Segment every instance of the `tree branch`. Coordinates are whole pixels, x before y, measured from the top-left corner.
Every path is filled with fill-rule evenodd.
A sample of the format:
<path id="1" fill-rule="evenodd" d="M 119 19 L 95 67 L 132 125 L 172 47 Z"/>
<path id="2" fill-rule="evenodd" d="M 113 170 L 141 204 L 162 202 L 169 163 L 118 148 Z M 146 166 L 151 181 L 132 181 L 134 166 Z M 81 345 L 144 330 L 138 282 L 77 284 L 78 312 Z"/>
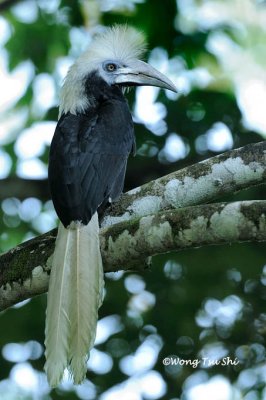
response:
<path id="1" fill-rule="evenodd" d="M 266 241 L 266 201 L 245 201 L 247 202 L 223 203 L 197 206 L 163 212 L 119 223 L 102 229 L 100 233 L 102 254 L 105 272 L 116 271 L 120 269 L 143 269 L 145 264 L 144 260 L 149 256 L 161 253 L 206 245 L 250 241 Z M 55 230 L 21 245 L 4 254 L 0 258 L 2 264 L 0 280 L 0 311 L 18 302 L 47 290 L 56 230 Z"/>
<path id="2" fill-rule="evenodd" d="M 114 205 L 102 222 L 102 226 L 108 226 L 118 222 L 129 220 L 135 217 L 152 214 L 165 210 L 184 207 L 210 202 L 222 196 L 234 193 L 241 190 L 266 182 L 266 141 L 247 145 L 241 148 L 232 150 L 201 162 L 177 171 L 132 190 L 122 195 L 118 202 Z"/>
<path id="3" fill-rule="evenodd" d="M 227 243 L 251 241 L 266 241 L 266 201 L 244 201 L 229 203 L 216 203 L 208 205 L 202 205 L 162 212 L 138 218 L 128 222 L 123 222 L 101 230 L 101 250 L 106 272 L 121 269 L 144 269 L 140 262 L 149 256 L 172 251 L 178 251 L 185 248 L 198 247 L 206 245 L 215 245 Z"/>
<path id="4" fill-rule="evenodd" d="M 228 152 L 156 180 L 123 195 L 103 219 L 103 227 L 101 231 L 101 249 L 106 272 L 120 269 L 143 268 L 144 260 L 147 256 L 185 248 L 213 244 L 230 243 L 238 241 L 258 241 L 266 239 L 265 217 L 266 213 L 266 201 L 257 201 L 213 204 L 190 207 L 195 204 L 209 201 L 219 196 L 265 182 L 266 174 L 266 141 Z M 0 310 L 34 295 L 44 293 L 47 289 L 56 232 L 53 231 L 24 243 L 0 256 Z"/>

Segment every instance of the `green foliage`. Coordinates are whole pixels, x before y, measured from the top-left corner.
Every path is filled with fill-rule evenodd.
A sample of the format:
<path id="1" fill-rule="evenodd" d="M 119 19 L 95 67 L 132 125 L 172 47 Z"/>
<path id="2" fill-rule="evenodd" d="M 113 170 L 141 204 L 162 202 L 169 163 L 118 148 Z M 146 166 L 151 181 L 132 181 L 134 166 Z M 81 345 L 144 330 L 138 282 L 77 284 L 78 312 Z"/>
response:
<path id="1" fill-rule="evenodd" d="M 50 2 L 36 0 L 37 13 L 31 22 L 23 22 L 15 8 L 9 8 L 3 16 L 10 29 L 5 45 L 10 76 L 23 61 L 30 60 L 33 69 L 25 89 L 0 116 L 0 121 L 4 123 L 11 117 L 12 121 L 26 109 L 25 117 L 13 127 L 4 124 L 7 134 L 0 137 L 2 149 L 10 158 L 12 165 L 6 177 L 17 184 L 20 164 L 25 161 L 16 147 L 19 139 L 34 122 L 56 121 L 58 96 L 44 108 L 35 106 L 40 95 L 34 88 L 37 78 L 41 73 L 49 74 L 57 94 L 62 79 L 58 67 L 58 61 L 69 61 L 66 57 L 76 55 L 85 44 L 85 39 L 102 24 L 127 23 L 143 30 L 148 38 L 149 46 L 148 57 L 177 83 L 180 93 L 175 99 L 162 91 L 154 99 L 154 103 L 164 105 L 167 111 L 157 123 L 142 120 L 138 115 L 135 89 L 128 94 L 129 103 L 137 118 L 135 126 L 138 154 L 129 160 L 125 190 L 129 189 L 187 165 L 194 163 L 230 148 L 261 140 L 265 135 L 261 120 L 253 124 L 247 122 L 250 116 L 240 94 L 242 86 L 254 77 L 261 83 L 261 69 L 265 71 L 266 57 L 260 46 L 265 36 L 266 16 L 265 4 L 254 5 L 251 0 L 243 0 L 243 8 L 236 11 L 237 1 L 190 1 L 194 13 L 190 14 L 185 1 L 136 0 L 126 1 L 66 0 Z M 206 385 L 211 378 L 219 376 L 224 378 L 230 390 L 245 400 L 264 398 L 266 392 L 265 379 L 265 305 L 266 296 L 265 245 L 261 244 L 211 247 L 154 257 L 152 270 L 141 273 L 113 274 L 106 279 L 106 296 L 98 318 L 116 316 L 113 331 L 110 322 L 103 323 L 107 336 L 96 347 L 101 362 L 97 369 L 93 363 L 87 377 L 93 387 L 87 390 L 87 397 L 76 388 L 64 386 L 52 392 L 53 399 L 92 399 L 121 383 L 138 382 L 133 388 L 139 394 L 140 379 L 152 370 L 157 371 L 163 389 L 137 396 L 136 399 L 177 399 L 192 399 L 191 388 L 201 384 Z M 46 296 L 39 296 L 22 307 L 9 310 L 1 314 L 0 346 L 3 350 L 0 360 L 0 394 L 5 390 L 9 395 L 9 399 L 48 398 L 49 390 L 43 381 L 44 356 L 41 350 L 38 357 L 26 352 L 13 356 L 7 345 L 11 343 L 26 343 L 29 349 L 31 340 L 43 345 Z M 3 178 L 1 190 L 8 202 L 2 202 L 1 217 L 1 250 L 5 251 L 26 239 L 55 227 L 56 221 L 51 204 L 42 197 L 40 209 L 28 206 L 18 194 L 19 200 L 11 199 Z M 215 366 L 210 368 L 175 365 L 163 366 L 163 358 L 173 355 L 188 360 L 200 359 L 208 354 L 215 359 L 225 356 L 240 360 L 237 366 Z M 37 383 L 32 390 L 25 388 L 14 371 L 26 361 L 34 368 L 33 375 L 39 373 Z M 265 188 L 253 188 L 228 199 L 265 199 Z M 205 3 L 216 10 L 215 18 L 206 22 L 200 13 Z M 173 155 L 174 143 L 169 147 L 169 140 L 174 137 L 186 150 L 179 156 Z M 48 146 L 47 142 L 34 158 L 47 164 Z M 213 48 L 222 39 L 228 53 L 220 54 Z M 222 146 L 224 136 L 219 132 L 218 127 L 229 133 L 230 144 Z M 250 21 L 245 15 L 245 7 L 261 17 Z M 113 365 L 105 369 L 103 354 L 110 358 Z M 148 363 L 151 352 L 145 353 L 147 349 L 154 348 L 154 359 Z M 133 365 L 142 350 L 142 363 Z M 28 7 L 27 2 L 20 0 L 19 6 Z M 253 98 L 257 105 L 254 109 L 260 109 L 259 99 Z M 258 37 L 258 46 L 249 46 Z M 127 398 L 126 391 L 116 397 Z M 1 96 L 8 95 L 8 89 Z"/>
<path id="2" fill-rule="evenodd" d="M 35 67 L 37 73 L 45 72 L 52 73 L 55 67 L 54 62 L 57 57 L 64 55 L 68 51 L 69 45 L 68 32 L 70 27 L 63 23 L 58 21 L 50 15 L 46 15 L 39 12 L 36 21 L 29 26 L 30 32 L 23 23 L 18 21 L 11 15 L 9 22 L 12 24 L 12 34 L 6 46 L 9 56 L 9 65 L 11 70 L 17 66 L 22 60 L 31 60 Z M 49 29 L 49 45 L 48 47 L 47 35 Z"/>

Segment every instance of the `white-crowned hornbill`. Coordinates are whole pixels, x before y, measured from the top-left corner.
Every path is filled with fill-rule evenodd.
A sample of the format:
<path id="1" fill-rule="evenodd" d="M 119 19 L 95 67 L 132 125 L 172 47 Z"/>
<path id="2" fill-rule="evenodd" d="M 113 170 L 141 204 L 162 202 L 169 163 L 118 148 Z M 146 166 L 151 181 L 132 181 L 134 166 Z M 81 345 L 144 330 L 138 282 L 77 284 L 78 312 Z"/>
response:
<path id="1" fill-rule="evenodd" d="M 46 362 L 45 369 L 51 386 L 57 386 L 67 367 L 76 385 L 85 378 L 88 354 L 93 345 L 95 337 L 98 311 L 102 301 L 104 281 L 99 239 L 98 208 L 109 201 L 117 199 L 122 192 L 127 161 L 129 155 L 135 147 L 135 142 L 132 118 L 126 100 L 123 95 L 123 88 L 128 86 L 151 85 L 175 91 L 175 87 L 169 79 L 149 65 L 139 60 L 145 48 L 143 35 L 134 29 L 124 26 L 116 26 L 95 37 L 87 51 L 82 54 L 68 72 L 62 88 L 59 119 L 51 145 L 49 161 L 49 181 L 52 199 L 60 221 L 53 259 L 53 264 L 50 279 L 46 320 Z"/>

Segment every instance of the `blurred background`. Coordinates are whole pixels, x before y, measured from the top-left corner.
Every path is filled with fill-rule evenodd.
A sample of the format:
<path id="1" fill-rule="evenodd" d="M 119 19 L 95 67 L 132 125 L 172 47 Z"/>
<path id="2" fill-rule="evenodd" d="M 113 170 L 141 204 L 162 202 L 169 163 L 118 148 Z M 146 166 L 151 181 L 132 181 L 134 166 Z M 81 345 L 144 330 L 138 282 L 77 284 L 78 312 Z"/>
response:
<path id="1" fill-rule="evenodd" d="M 147 87 L 131 90 L 128 97 L 134 118 L 138 152 L 129 161 L 125 191 L 163 175 L 230 149 L 263 140 L 266 134 L 266 1 L 259 0 L 1 0 L 0 5 L 0 221 L 1 253 L 22 242 L 54 228 L 57 223 L 47 184 L 47 165 L 49 146 L 56 125 L 59 89 L 68 68 L 90 41 L 93 34 L 114 23 L 127 23 L 141 29 L 147 37 L 149 44 L 147 60 L 171 79 L 178 87 L 178 94 Z M 56 390 L 49 389 L 43 370 L 44 360 L 43 349 L 46 294 L 26 301 L 0 314 L 0 400 L 76 399 L 177 400 L 249 400 L 266 399 L 266 367 L 265 348 L 266 326 L 266 258 L 265 243 L 207 247 L 154 257 L 151 272 L 107 273 L 105 300 L 100 310 L 96 344 L 89 361 L 87 379 L 82 386 L 75 387 L 66 381 Z M 200 365 L 196 368 L 190 365 L 163 365 L 163 359 L 169 356 L 190 360 L 207 358 L 220 361 L 225 357 L 238 361 L 237 365 Z M 265 199 L 265 187 L 257 187 L 221 200 Z"/>

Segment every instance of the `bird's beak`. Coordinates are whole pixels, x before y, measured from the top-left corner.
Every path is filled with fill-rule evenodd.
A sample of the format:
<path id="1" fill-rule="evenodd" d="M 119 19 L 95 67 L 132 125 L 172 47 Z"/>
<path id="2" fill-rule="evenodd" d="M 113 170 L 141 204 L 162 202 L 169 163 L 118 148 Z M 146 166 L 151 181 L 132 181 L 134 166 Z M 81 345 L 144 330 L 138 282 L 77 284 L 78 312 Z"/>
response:
<path id="1" fill-rule="evenodd" d="M 127 86 L 154 86 L 170 90 L 174 92 L 177 92 L 175 85 L 164 75 L 150 65 L 142 61 L 137 60 L 132 67 L 125 67 L 117 69 L 117 75 L 115 79 L 115 84 L 121 84 Z"/>

